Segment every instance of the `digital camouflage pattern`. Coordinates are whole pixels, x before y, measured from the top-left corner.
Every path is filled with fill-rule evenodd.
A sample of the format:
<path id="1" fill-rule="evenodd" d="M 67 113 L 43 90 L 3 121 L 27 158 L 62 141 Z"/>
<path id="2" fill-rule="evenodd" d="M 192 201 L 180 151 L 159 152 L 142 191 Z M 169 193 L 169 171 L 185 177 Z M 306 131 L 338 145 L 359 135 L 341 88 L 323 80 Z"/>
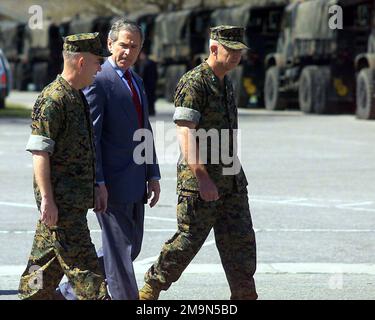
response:
<path id="1" fill-rule="evenodd" d="M 225 26 L 220 26 L 211 28 L 211 33 L 210 38 L 217 41 L 224 46 L 236 50 L 249 49 L 244 42 L 244 28 L 235 26 L 229 26 L 223 25 Z"/>
<path id="2" fill-rule="evenodd" d="M 100 37 L 98 32 L 95 33 L 84 33 L 71 35 L 64 38 L 64 43 L 63 47 L 64 51 L 71 52 L 89 52 L 93 54 L 98 56 L 107 57 L 112 54 L 101 44 Z"/>
<path id="3" fill-rule="evenodd" d="M 140 291 L 140 299 L 146 300 L 157 299 L 160 290 L 167 290 L 173 282 L 177 281 L 183 272 L 203 245 L 213 227 L 215 235 L 215 240 L 231 291 L 231 299 L 238 300 L 248 300 L 257 299 L 257 295 L 253 276 L 256 269 L 256 247 L 255 234 L 253 229 L 246 188 L 247 184 L 246 178 L 242 168 L 239 174 L 226 176 L 222 174 L 223 164 L 209 164 L 205 165 L 209 175 L 218 188 L 220 197 L 217 201 L 206 202 L 200 198 L 197 181 L 185 160 L 180 160 L 178 165 L 177 180 L 178 201 L 177 208 L 177 217 L 178 229 L 172 238 L 165 243 L 157 260 L 145 274 L 145 285 Z M 215 129 L 230 129 L 233 135 L 233 129 L 237 129 L 237 109 L 234 102 L 232 85 L 227 77 L 224 78 L 224 87 L 221 88 L 220 82 L 207 63 L 203 63 L 183 76 L 177 87 L 175 97 L 176 115 L 179 107 L 185 110 L 194 110 L 193 114 L 200 114 L 197 128 L 206 130 Z M 207 144 L 208 155 L 211 146 Z M 177 120 L 184 116 L 175 116 Z M 229 149 L 233 152 L 233 145 Z"/>
<path id="4" fill-rule="evenodd" d="M 107 299 L 107 293 L 103 273 L 100 269 L 94 245 L 92 244 L 86 218 L 86 214 L 87 210 L 73 209 L 67 209 L 59 207 L 59 219 L 56 227 L 49 228 L 43 223 L 39 221 L 34 239 L 32 250 L 26 269 L 22 275 L 19 287 L 19 297 L 22 299 L 49 300 L 53 300 L 56 296 L 55 292 L 64 274 L 67 276 L 78 298 L 84 300 Z"/>
<path id="5" fill-rule="evenodd" d="M 28 145 L 28 150 L 48 151 L 50 155 L 51 181 L 55 202 L 58 208 L 58 221 L 56 226 L 50 228 L 39 221 L 35 235 L 33 245 L 27 267 L 20 280 L 19 293 L 21 299 L 54 299 L 56 289 L 64 273 L 68 278 L 79 299 L 103 299 L 107 297 L 106 287 L 95 250 L 91 240 L 86 218 L 88 208 L 92 208 L 94 204 L 95 156 L 93 141 L 92 123 L 89 111 L 89 107 L 82 92 L 74 89 L 59 75 L 56 80 L 46 87 L 39 96 L 33 108 L 32 117 L 31 134 Z M 34 191 L 38 209 L 41 204 L 41 194 L 34 176 Z M 38 280 L 38 275 L 42 277 L 42 281 Z M 32 270 L 40 266 L 39 270 Z"/>
<path id="6" fill-rule="evenodd" d="M 175 94 L 175 107 L 181 107 L 191 109 L 199 112 L 202 115 L 196 129 L 203 129 L 207 131 L 211 129 L 217 129 L 220 135 L 221 129 L 226 129 L 230 131 L 230 142 L 232 139 L 233 129 L 238 129 L 237 108 L 235 103 L 232 84 L 227 76 L 225 76 L 225 87 L 221 88 L 220 81 L 206 62 L 203 63 L 185 74 L 178 83 Z M 223 175 L 223 168 L 232 166 L 221 163 L 217 164 L 211 164 L 211 141 L 208 139 L 207 148 L 207 158 L 208 164 L 206 165 L 207 172 L 218 188 L 219 195 L 228 194 L 235 192 L 243 192 L 248 184 L 244 173 L 241 166 L 240 172 L 235 175 Z M 187 195 L 196 194 L 199 190 L 197 180 L 187 163 L 184 159 L 180 159 L 177 168 L 177 193 Z M 230 154 L 233 155 L 233 144 L 229 143 Z"/>
<path id="7" fill-rule="evenodd" d="M 246 193 L 222 196 L 218 201 L 206 202 L 197 197 L 191 196 L 179 196 L 177 208 L 178 231 L 165 243 L 157 260 L 145 275 L 145 282 L 153 288 L 157 288 L 161 290 L 167 290 L 172 283 L 178 280 L 180 276 L 202 246 L 213 227 L 215 234 L 215 240 L 231 291 L 231 300 L 256 299 L 257 297 L 253 276 L 256 269 L 256 242 L 248 202 L 248 197 Z"/>
<path id="8" fill-rule="evenodd" d="M 59 75 L 56 80 L 46 87 L 39 96 L 35 103 L 32 113 L 31 136 L 42 136 L 52 140 L 55 143 L 53 152 L 50 157 L 51 173 L 51 181 L 55 199 L 57 206 L 85 208 L 93 208 L 94 204 L 95 158 L 93 139 L 92 125 L 89 107 L 83 94 L 80 90 L 75 90 Z M 38 207 L 40 209 L 41 197 L 39 188 L 34 177 L 34 188 L 35 196 Z"/>

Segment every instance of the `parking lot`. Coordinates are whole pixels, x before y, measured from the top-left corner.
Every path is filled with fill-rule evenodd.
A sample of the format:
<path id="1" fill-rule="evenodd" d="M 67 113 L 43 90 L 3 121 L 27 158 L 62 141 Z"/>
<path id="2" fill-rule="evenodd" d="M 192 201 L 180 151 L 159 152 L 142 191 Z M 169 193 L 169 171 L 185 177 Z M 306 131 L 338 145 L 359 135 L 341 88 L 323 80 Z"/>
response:
<path id="1" fill-rule="evenodd" d="M 243 110 L 239 112 L 242 163 L 249 182 L 250 206 L 257 239 L 258 269 L 255 277 L 260 299 L 372 299 L 375 279 L 375 220 L 373 216 L 375 212 L 375 122 L 356 120 L 353 115 L 320 116 L 303 114 L 298 111 L 270 112 L 263 110 Z M 29 133 L 29 119 L 0 119 L 0 244 L 0 299 L 15 299 L 19 278 L 24 269 L 31 246 L 36 222 L 38 217 L 33 198 L 31 156 L 24 151 Z M 156 117 L 151 118 L 161 155 L 162 192 L 158 207 L 146 210 L 145 233 L 142 251 L 135 264 L 139 287 L 143 284 L 143 274 L 156 258 L 164 241 L 171 237 L 176 229 L 175 206 L 176 167 L 177 155 L 168 145 L 173 143 L 158 128 L 163 127 L 164 133 L 173 132 L 174 125 L 172 121 L 173 105 L 158 100 Z M 204 246 L 177 283 L 166 292 L 162 292 L 160 299 L 228 299 L 230 294 L 213 238 L 211 233 Z M 96 246 L 100 247 L 100 229 L 93 214 L 89 214 L 92 239 Z"/>

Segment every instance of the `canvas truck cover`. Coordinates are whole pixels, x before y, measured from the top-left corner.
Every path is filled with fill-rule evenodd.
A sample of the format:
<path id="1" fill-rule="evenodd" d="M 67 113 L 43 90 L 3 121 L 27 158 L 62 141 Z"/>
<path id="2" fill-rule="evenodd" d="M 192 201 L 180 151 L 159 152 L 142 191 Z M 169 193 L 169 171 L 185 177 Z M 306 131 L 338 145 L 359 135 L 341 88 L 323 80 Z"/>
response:
<path id="1" fill-rule="evenodd" d="M 49 29 L 52 24 L 52 22 L 48 20 L 44 20 L 46 21 L 43 21 L 43 28 L 41 29 L 38 28 L 34 29 L 29 29 L 30 37 L 31 37 L 30 48 L 47 48 L 49 45 Z"/>
<path id="2" fill-rule="evenodd" d="M 297 13 L 295 22 L 294 33 L 294 39 L 309 40 L 324 40 L 333 39 L 334 35 L 334 30 L 329 28 L 329 6 L 336 4 L 336 1 L 318 0 L 313 0 L 311 1 L 307 1 L 300 4 L 297 9 Z"/>
<path id="3" fill-rule="evenodd" d="M 259 1 L 254 1 L 250 4 L 247 4 L 239 6 L 226 8 L 216 9 L 212 14 L 211 18 L 211 22 L 212 26 L 215 26 L 223 24 L 228 25 L 237 25 L 245 27 L 247 26 L 251 16 L 251 8 L 262 8 L 281 5 L 286 5 L 290 2 L 287 0 L 277 0 L 273 1 L 267 0 L 257 0 Z"/>
<path id="4" fill-rule="evenodd" d="M 93 25 L 96 18 L 96 16 L 93 16 L 90 15 L 86 16 L 82 16 L 76 17 L 70 21 L 69 34 L 88 33 L 92 32 Z"/>
<path id="5" fill-rule="evenodd" d="M 168 58 L 176 58 L 178 54 L 175 49 L 176 47 L 181 46 L 186 46 L 187 44 L 183 35 L 187 30 L 183 28 L 187 28 L 187 23 L 191 14 L 192 14 L 192 10 L 184 10 L 176 12 L 168 13 L 163 13 L 157 16 L 155 22 L 154 35 L 155 33 L 153 48 L 153 56 L 159 61 Z"/>
<path id="6" fill-rule="evenodd" d="M 0 21 L 0 47 L 3 51 L 9 61 L 14 61 L 18 59 L 19 54 L 23 53 L 25 31 L 24 33 L 25 28 L 23 23 L 12 21 Z"/>

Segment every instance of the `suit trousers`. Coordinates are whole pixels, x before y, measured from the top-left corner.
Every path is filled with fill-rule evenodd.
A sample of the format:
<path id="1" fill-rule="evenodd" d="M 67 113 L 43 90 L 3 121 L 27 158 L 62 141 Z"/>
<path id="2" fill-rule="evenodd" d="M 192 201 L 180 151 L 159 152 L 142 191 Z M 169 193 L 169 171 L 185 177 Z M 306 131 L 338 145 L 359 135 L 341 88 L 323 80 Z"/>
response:
<path id="1" fill-rule="evenodd" d="M 105 274 L 110 294 L 113 300 L 138 300 L 138 288 L 133 266 L 133 262 L 140 253 L 143 238 L 144 228 L 144 203 L 141 201 L 136 203 L 116 205 L 109 204 L 105 214 L 96 214 L 102 230 L 102 249 Z"/>

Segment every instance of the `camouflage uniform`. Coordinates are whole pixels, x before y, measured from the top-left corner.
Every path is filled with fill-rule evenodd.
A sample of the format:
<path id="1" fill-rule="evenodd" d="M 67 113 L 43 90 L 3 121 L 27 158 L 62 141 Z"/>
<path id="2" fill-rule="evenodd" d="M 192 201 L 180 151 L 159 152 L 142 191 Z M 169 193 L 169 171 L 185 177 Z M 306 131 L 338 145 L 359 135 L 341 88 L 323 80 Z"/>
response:
<path id="1" fill-rule="evenodd" d="M 164 290 L 168 289 L 172 282 L 176 281 L 200 249 L 213 226 L 216 243 L 231 291 L 231 299 L 256 299 L 257 297 L 253 276 L 256 269 L 256 244 L 248 202 L 246 177 L 242 169 L 237 174 L 223 175 L 223 170 L 226 166 L 221 162 L 217 164 L 210 163 L 211 147 L 209 140 L 207 144 L 207 163 L 206 168 L 209 175 L 218 188 L 220 199 L 216 201 L 206 202 L 200 198 L 197 180 L 185 160 L 181 156 L 177 168 L 177 187 L 178 199 L 177 210 L 178 230 L 172 238 L 165 243 L 158 259 L 145 275 L 145 281 L 147 285 Z M 182 77 L 176 89 L 174 121 L 180 120 L 191 121 L 197 124 L 196 130 L 225 129 L 229 130 L 231 138 L 233 134 L 233 129 L 237 129 L 237 109 L 235 105 L 232 84 L 226 75 L 223 87 L 207 63 L 203 63 L 187 73 Z M 224 42 L 232 35 L 226 26 L 222 28 L 226 33 L 223 37 Z M 215 38 L 215 29 L 210 36 L 215 40 L 221 40 L 220 35 Z M 228 149 L 233 156 L 233 146 L 231 142 Z M 234 34 L 230 41 L 239 38 Z M 237 49 L 242 46 L 237 44 Z"/>
<path id="2" fill-rule="evenodd" d="M 86 217 L 88 209 L 94 206 L 95 156 L 93 141 L 91 119 L 88 105 L 82 92 L 71 87 L 59 74 L 55 81 L 48 85 L 39 96 L 33 108 L 32 117 L 31 133 L 26 150 L 31 151 L 44 151 L 50 154 L 51 181 L 55 202 L 59 213 L 57 225 L 50 228 L 39 220 L 37 226 L 31 253 L 26 269 L 21 278 L 19 288 L 19 295 L 21 299 L 54 299 L 56 289 L 65 273 L 71 283 L 75 292 L 79 299 L 103 299 L 107 297 L 106 285 L 99 264 L 94 246 L 91 241 Z M 34 176 L 34 190 L 36 202 L 39 210 L 41 205 L 41 193 Z M 86 39 L 83 34 L 77 39 Z M 70 36 L 68 40 L 75 40 L 74 36 Z M 102 55 L 98 50 L 93 53 Z"/>

